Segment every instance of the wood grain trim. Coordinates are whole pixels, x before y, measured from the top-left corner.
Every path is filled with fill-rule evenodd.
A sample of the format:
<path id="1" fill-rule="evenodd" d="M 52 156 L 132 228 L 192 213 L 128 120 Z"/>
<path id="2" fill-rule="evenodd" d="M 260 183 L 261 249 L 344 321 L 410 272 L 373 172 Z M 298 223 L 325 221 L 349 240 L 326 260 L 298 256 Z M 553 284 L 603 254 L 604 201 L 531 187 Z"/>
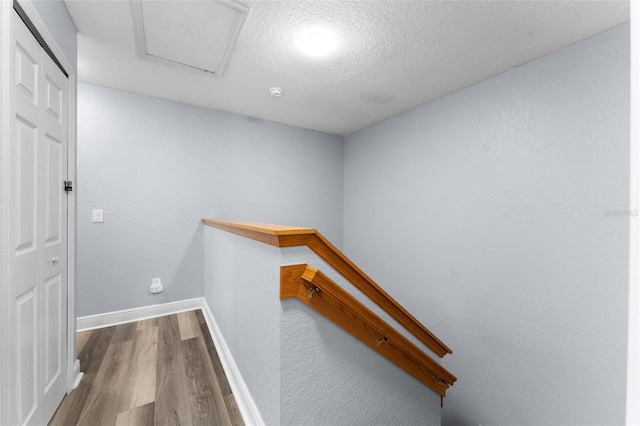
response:
<path id="1" fill-rule="evenodd" d="M 221 219 L 205 219 L 201 220 L 209 226 L 279 247 L 307 246 L 336 270 L 413 334 L 440 357 L 453 353 L 451 349 L 406 310 L 394 299 L 321 234 L 314 229 L 249 222 L 245 222 Z"/>
<path id="2" fill-rule="evenodd" d="M 280 272 L 280 299 L 283 300 L 289 298 L 296 297 L 301 283 L 302 276 L 305 272 L 308 266 L 309 265 L 304 264 L 296 265 L 281 266 Z"/>
<path id="3" fill-rule="evenodd" d="M 316 233 L 314 229 L 251 222 L 206 218 L 202 218 L 203 223 L 209 226 L 269 244 L 278 247 L 283 247 L 280 243 L 280 237 L 304 236 Z M 297 245 L 306 245 L 304 244 L 294 244 Z"/>
<path id="4" fill-rule="evenodd" d="M 316 233 L 307 243 L 308 247 L 326 261 L 355 286 L 388 313 L 440 357 L 444 357 L 447 353 L 451 354 L 452 350 L 405 309 L 384 290 L 334 246 L 320 234 Z"/>
<path id="5" fill-rule="evenodd" d="M 379 353 L 440 395 L 445 396 L 447 389 L 457 380 L 455 376 L 431 358 L 391 326 L 320 271 L 308 265 L 281 266 L 281 299 L 295 298 L 312 307 L 374 350 Z"/>

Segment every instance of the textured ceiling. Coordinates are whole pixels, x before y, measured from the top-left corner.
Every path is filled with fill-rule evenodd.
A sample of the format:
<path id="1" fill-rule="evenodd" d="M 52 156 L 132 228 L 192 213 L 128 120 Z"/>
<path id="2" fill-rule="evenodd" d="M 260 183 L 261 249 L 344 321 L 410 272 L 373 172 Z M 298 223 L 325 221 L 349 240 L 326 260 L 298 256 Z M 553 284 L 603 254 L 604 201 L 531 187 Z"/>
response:
<path id="1" fill-rule="evenodd" d="M 341 135 L 349 134 L 524 63 L 567 45 L 629 20 L 629 1 L 616 1 L 390 1 L 363 0 L 359 1 L 244 1 L 251 11 L 224 73 L 220 78 L 147 61 L 137 57 L 130 5 L 124 1 L 64 0 L 78 31 L 78 78 L 84 82 Z M 295 35 L 309 24 L 331 27 L 338 37 L 338 47 L 329 57 L 307 58 L 296 49 Z M 278 98 L 271 96 L 267 90 L 273 86 L 280 86 L 284 93 Z M 194 5 L 189 1 L 180 1 L 185 10 Z"/>

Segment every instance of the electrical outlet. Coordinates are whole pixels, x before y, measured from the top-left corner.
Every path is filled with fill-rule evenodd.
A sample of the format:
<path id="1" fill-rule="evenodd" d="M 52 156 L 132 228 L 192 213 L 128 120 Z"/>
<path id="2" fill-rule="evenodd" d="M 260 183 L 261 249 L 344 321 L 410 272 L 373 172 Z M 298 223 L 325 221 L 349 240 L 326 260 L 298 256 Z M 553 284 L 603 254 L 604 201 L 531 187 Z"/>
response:
<path id="1" fill-rule="evenodd" d="M 150 287 L 150 292 L 155 294 L 163 291 L 163 286 L 161 282 L 161 278 L 152 278 L 152 283 Z"/>

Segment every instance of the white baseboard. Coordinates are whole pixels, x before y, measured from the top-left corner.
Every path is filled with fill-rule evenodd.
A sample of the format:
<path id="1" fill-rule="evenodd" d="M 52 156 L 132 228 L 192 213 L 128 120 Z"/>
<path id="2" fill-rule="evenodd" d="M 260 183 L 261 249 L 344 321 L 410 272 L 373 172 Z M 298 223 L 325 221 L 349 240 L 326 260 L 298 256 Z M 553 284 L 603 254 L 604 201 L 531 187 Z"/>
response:
<path id="1" fill-rule="evenodd" d="M 203 299 L 202 311 L 211 334 L 212 338 L 230 387 L 238 406 L 241 415 L 245 424 L 251 426 L 264 426 L 265 424 L 257 407 L 246 385 L 217 324 L 206 301 Z"/>
<path id="2" fill-rule="evenodd" d="M 203 297 L 181 301 L 142 307 L 82 317 L 77 318 L 76 322 L 78 332 L 86 331 L 106 327 L 197 309 L 201 309 L 209 330 L 228 382 L 237 404 L 244 423 L 249 426 L 264 426 L 265 424 L 235 362 L 207 303 Z M 74 365 L 74 389 L 79 384 L 83 374 L 79 370 L 79 360 Z"/>
<path id="3" fill-rule="evenodd" d="M 161 304 L 147 306 L 87 316 L 77 318 L 76 321 L 77 332 L 87 331 L 131 322 L 193 310 L 202 308 L 204 302 L 204 298 L 195 298 L 186 300 Z"/>
<path id="4" fill-rule="evenodd" d="M 72 389 L 76 389 L 79 385 L 84 374 L 84 373 L 80 371 L 80 363 L 79 359 L 76 359 L 73 366 L 73 384 Z"/>

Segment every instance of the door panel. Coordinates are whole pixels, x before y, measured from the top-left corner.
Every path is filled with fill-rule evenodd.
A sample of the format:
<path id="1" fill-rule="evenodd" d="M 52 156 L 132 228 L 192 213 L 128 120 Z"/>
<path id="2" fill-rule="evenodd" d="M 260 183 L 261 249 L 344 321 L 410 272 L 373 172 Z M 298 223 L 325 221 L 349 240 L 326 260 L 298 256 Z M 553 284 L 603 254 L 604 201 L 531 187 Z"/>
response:
<path id="1" fill-rule="evenodd" d="M 46 137 L 45 160 L 47 168 L 46 172 L 45 195 L 45 201 L 46 217 L 44 232 L 44 247 L 50 247 L 54 245 L 61 244 L 62 229 L 61 206 L 63 202 L 62 198 L 64 193 L 61 189 L 61 184 L 64 180 L 63 169 L 64 164 L 63 159 L 63 143 L 47 133 Z"/>
<path id="2" fill-rule="evenodd" d="M 39 368 L 38 345 L 38 294 L 40 246 L 38 236 L 40 223 L 37 196 L 39 184 L 38 164 L 39 160 L 39 102 L 40 70 L 39 61 L 41 56 L 40 47 L 32 37 L 16 26 L 13 75 L 10 80 L 14 83 L 12 103 L 13 119 L 12 134 L 8 154 L 13 167 L 10 171 L 9 220 L 15 226 L 10 226 L 11 255 L 9 272 L 10 294 L 13 304 L 13 324 L 12 328 L 15 340 L 13 359 L 15 364 L 15 400 L 10 408 L 15 407 L 16 412 L 12 419 L 21 424 L 38 421 Z"/>
<path id="3" fill-rule="evenodd" d="M 13 22 L 13 44 L 10 77 L 12 83 L 12 124 L 9 148 L 9 236 L 11 243 L 9 266 L 10 299 L 9 324 L 12 341 L 11 363 L 17 367 L 9 383 L 16 392 L 10 392 L 11 424 L 46 424 L 67 392 L 67 364 L 67 198 L 63 185 L 67 175 L 68 125 L 68 80 L 38 43 L 14 11 Z"/>
<path id="4" fill-rule="evenodd" d="M 34 286 L 31 290 L 19 296 L 16 300 L 17 338 L 17 347 L 19 351 L 16 373 L 18 380 L 15 405 L 17 409 L 19 424 L 25 424 L 32 420 L 37 409 L 38 383 L 37 377 L 38 365 L 37 351 L 38 347 L 36 328 L 37 319 L 37 287 Z"/>
<path id="5" fill-rule="evenodd" d="M 8 154 L 13 167 L 10 171 L 10 221 L 13 225 L 9 236 L 13 250 L 10 254 L 13 258 L 13 269 L 8 282 L 12 283 L 11 296 L 16 301 L 30 291 L 34 291 L 39 279 L 38 271 L 39 251 L 38 231 L 39 226 L 37 193 L 38 187 L 38 168 L 39 108 L 40 66 L 41 48 L 26 28 L 15 25 L 13 58 L 15 65 L 11 68 L 12 74 L 10 78 L 14 85 L 12 104 L 13 110 L 13 121 L 11 143 Z M 17 358 L 23 348 L 18 347 Z M 23 336 L 22 342 L 31 342 Z"/>
<path id="6" fill-rule="evenodd" d="M 42 328 L 45 332 L 42 342 L 43 389 L 42 416 L 47 420 L 52 416 L 66 393 L 67 385 L 66 381 L 67 305 L 67 202 L 63 184 L 67 174 L 68 131 L 67 126 L 68 80 L 49 56 L 43 50 L 41 63 L 43 88 L 40 125 L 42 129 L 42 153 L 41 184 L 42 192 L 39 198 L 39 210 L 42 221 L 42 231 L 39 238 L 41 249 L 41 282 L 44 284 L 42 318 L 44 322 Z"/>
<path id="7" fill-rule="evenodd" d="M 16 41 L 16 58 L 15 60 L 17 69 L 15 82 L 17 87 L 33 104 L 37 104 L 38 100 L 38 84 L 39 68 L 36 58 L 40 57 L 40 52 L 34 44 L 25 39 L 26 49 L 20 41 Z"/>
<path id="8" fill-rule="evenodd" d="M 27 121 L 20 115 L 16 115 L 15 120 L 16 135 L 14 140 L 15 148 L 13 152 L 14 156 L 16 195 L 17 200 L 14 204 L 16 210 L 18 223 L 16 237 L 14 244 L 16 256 L 25 256 L 35 252 L 37 248 L 36 236 L 37 232 L 37 201 L 35 197 L 37 186 L 37 129 L 36 125 Z"/>
<path id="9" fill-rule="evenodd" d="M 46 97 L 45 102 L 47 111 L 59 124 L 63 124 L 62 115 L 64 96 L 63 90 L 53 81 L 49 75 L 47 75 L 45 81 L 45 87 Z"/>
<path id="10" fill-rule="evenodd" d="M 46 334 L 44 340 L 44 345 L 43 350 L 45 354 L 44 371 L 43 371 L 45 382 L 45 394 L 54 386 L 60 375 L 64 361 L 62 352 L 64 344 L 60 339 L 64 335 L 62 328 L 63 320 L 66 316 L 66 312 L 63 312 L 62 275 L 56 274 L 45 282 L 45 316 L 48 320 L 45 329 Z"/>

